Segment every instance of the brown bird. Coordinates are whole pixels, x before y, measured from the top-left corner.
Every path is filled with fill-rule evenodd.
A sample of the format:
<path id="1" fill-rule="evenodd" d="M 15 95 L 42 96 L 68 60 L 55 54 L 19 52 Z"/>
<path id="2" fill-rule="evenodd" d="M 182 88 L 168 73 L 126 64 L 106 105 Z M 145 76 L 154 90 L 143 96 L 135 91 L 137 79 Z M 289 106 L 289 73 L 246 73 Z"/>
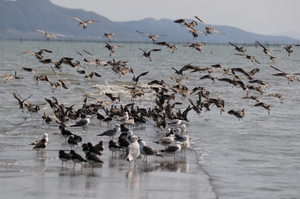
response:
<path id="1" fill-rule="evenodd" d="M 115 48 L 124 47 L 124 46 L 115 45 L 111 45 L 107 43 L 106 44 L 104 48 L 107 48 L 110 52 L 110 57 L 112 53 L 115 53 Z"/>
<path id="2" fill-rule="evenodd" d="M 158 45 L 165 46 L 170 49 L 171 49 L 172 53 L 174 54 L 174 53 L 177 49 L 177 45 L 175 44 L 172 45 L 166 42 L 157 42 L 156 44 Z"/>
<path id="3" fill-rule="evenodd" d="M 72 16 L 72 18 L 78 21 L 79 21 L 78 27 L 80 24 L 82 26 L 84 30 L 87 28 L 88 24 L 94 23 L 99 21 L 93 20 L 89 20 L 83 21 L 80 19 L 76 17 Z"/>
<path id="4" fill-rule="evenodd" d="M 161 51 L 161 49 L 153 49 L 147 52 L 144 50 L 140 48 L 139 48 L 142 52 L 143 50 L 143 55 L 141 55 L 145 57 L 150 61 L 152 61 L 152 59 L 150 55 L 152 51 Z"/>
<path id="5" fill-rule="evenodd" d="M 233 50 L 235 50 L 242 53 L 246 52 L 246 48 L 244 46 L 240 46 L 240 47 L 230 42 L 228 43 L 236 48 Z"/>
<path id="6" fill-rule="evenodd" d="M 244 109 L 240 110 L 232 110 L 228 111 L 228 114 L 233 115 L 239 119 L 240 121 L 245 115 Z"/>
<path id="7" fill-rule="evenodd" d="M 293 51 L 292 49 L 291 51 L 292 47 L 296 46 L 300 46 L 300 44 L 294 44 L 287 46 L 286 46 L 282 44 L 281 46 L 285 49 L 288 54 L 289 57 L 290 55 Z"/>
<path id="8" fill-rule="evenodd" d="M 267 49 L 264 45 L 257 41 L 257 44 L 263 48 L 263 52 L 268 55 L 270 55 L 270 52 L 273 51 L 281 51 L 279 50 L 275 50 Z"/>
<path id="9" fill-rule="evenodd" d="M 96 72 L 91 72 L 89 75 L 86 70 L 78 70 L 76 71 L 80 74 L 85 74 L 84 78 L 86 79 L 86 83 L 88 83 L 91 79 L 92 81 L 92 79 L 94 76 L 99 77 L 103 77 L 101 75 Z"/>
<path id="10" fill-rule="evenodd" d="M 263 102 L 260 102 L 254 105 L 255 106 L 261 106 L 267 110 L 268 110 L 268 114 L 270 114 L 271 109 L 271 105 L 268 105 Z"/>
<path id="11" fill-rule="evenodd" d="M 149 39 L 150 37 L 150 39 L 153 43 L 156 42 L 156 38 L 160 36 L 167 36 L 167 35 L 153 34 L 145 33 L 137 30 L 135 31 L 141 34 L 144 34 L 148 36 Z"/>
<path id="12" fill-rule="evenodd" d="M 243 74 L 250 80 L 254 79 L 254 75 L 261 70 L 259 68 L 255 68 L 250 71 L 246 71 L 242 68 L 231 68 L 232 73 L 235 75 L 235 72 L 239 72 Z"/>
<path id="13" fill-rule="evenodd" d="M 21 54 L 27 54 L 34 55 L 37 59 L 41 60 L 43 58 L 42 54 L 45 52 L 52 53 L 52 51 L 45 49 L 41 49 L 41 50 L 37 52 L 31 51 L 26 51 Z"/>
<path id="14" fill-rule="evenodd" d="M 97 28 L 99 29 L 104 33 L 103 37 L 107 37 L 105 38 L 109 39 L 109 43 L 112 39 L 112 37 L 117 36 L 121 36 L 119 34 L 111 32 L 112 33 L 107 32 L 103 29 L 101 28 Z"/>
<path id="15" fill-rule="evenodd" d="M 294 75 L 300 75 L 300 73 L 292 73 L 294 74 L 290 73 L 287 73 L 271 65 L 270 66 L 270 67 L 280 72 L 281 73 L 273 74 L 275 76 L 282 76 L 288 79 L 288 83 L 291 82 L 300 81 L 298 77 Z"/>
<path id="16" fill-rule="evenodd" d="M 34 75 L 35 81 L 36 79 L 36 83 L 37 85 L 39 81 L 48 81 L 48 77 L 47 76 L 43 74 L 39 75 L 37 75 L 34 69 L 30 68 L 23 67 L 24 70 L 30 72 L 32 72 Z"/>
<path id="17" fill-rule="evenodd" d="M 205 33 L 206 35 L 210 34 L 208 35 L 212 34 L 212 32 L 220 33 L 221 34 L 226 34 L 222 32 L 217 30 L 218 29 L 213 28 L 209 26 L 200 19 L 199 17 L 195 16 L 195 18 L 205 25 Z"/>
<path id="18" fill-rule="evenodd" d="M 52 38 L 58 39 L 55 34 L 50 33 L 40 29 L 32 28 L 35 30 L 44 34 L 44 37 L 48 40 Z"/>
<path id="19" fill-rule="evenodd" d="M 250 55 L 242 54 L 235 53 L 235 55 L 244 56 L 246 56 L 244 57 L 248 59 L 252 61 L 250 62 L 255 62 L 259 64 L 261 63 L 255 58 L 255 57 Z"/>

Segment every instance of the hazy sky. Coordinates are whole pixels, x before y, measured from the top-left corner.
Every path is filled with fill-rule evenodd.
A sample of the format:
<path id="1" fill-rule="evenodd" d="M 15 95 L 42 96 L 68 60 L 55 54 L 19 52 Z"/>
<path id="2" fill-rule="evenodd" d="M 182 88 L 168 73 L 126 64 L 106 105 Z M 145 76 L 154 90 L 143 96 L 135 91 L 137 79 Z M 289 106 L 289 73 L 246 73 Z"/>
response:
<path id="1" fill-rule="evenodd" d="M 300 0 L 216 0 L 49 0 L 52 2 L 63 7 L 72 8 L 83 9 L 87 11 L 93 11 L 113 21 L 121 21 L 140 20 L 149 17 L 157 19 L 166 18 L 173 20 L 182 18 L 187 19 L 192 19 L 196 15 L 206 23 L 213 25 L 226 25 L 236 27 L 248 31 L 261 34 L 271 34 L 282 33 L 288 31 L 292 31 L 300 33 L 300 15 L 299 17 Z"/>

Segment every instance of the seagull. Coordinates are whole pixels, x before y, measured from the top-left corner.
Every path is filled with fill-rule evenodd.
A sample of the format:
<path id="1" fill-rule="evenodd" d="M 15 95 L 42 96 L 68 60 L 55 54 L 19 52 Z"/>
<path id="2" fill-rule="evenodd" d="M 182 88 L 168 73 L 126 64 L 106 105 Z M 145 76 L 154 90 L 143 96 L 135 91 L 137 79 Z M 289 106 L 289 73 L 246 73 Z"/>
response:
<path id="1" fill-rule="evenodd" d="M 228 111 L 228 114 L 233 115 L 239 119 L 240 121 L 245 115 L 244 109 L 240 110 L 232 110 Z"/>
<path id="2" fill-rule="evenodd" d="M 82 26 L 84 30 L 87 28 L 87 25 L 92 23 L 99 22 L 95 20 L 89 20 L 83 21 L 80 19 L 76 17 L 72 16 L 72 18 L 78 21 L 79 21 L 78 27 L 80 24 Z"/>
<path id="3" fill-rule="evenodd" d="M 109 129 L 109 130 L 103 132 L 103 133 L 96 135 L 99 136 L 109 136 L 112 141 L 114 139 L 112 138 L 120 132 L 120 125 L 118 124 L 117 123 L 113 129 Z"/>
<path id="4" fill-rule="evenodd" d="M 138 141 L 138 136 L 134 135 L 132 136 L 131 137 L 131 141 L 132 141 L 130 145 L 128 147 L 126 151 L 126 154 L 125 159 L 130 162 L 133 161 L 135 162 L 135 167 L 137 167 L 136 162 L 137 159 L 140 154 L 140 147 Z M 130 164 L 129 165 L 130 167 Z"/>
<path id="5" fill-rule="evenodd" d="M 44 34 L 44 37 L 48 40 L 52 38 L 58 39 L 55 34 L 49 33 L 43 30 L 34 28 L 33 29 Z"/>
<path id="6" fill-rule="evenodd" d="M 73 150 L 71 150 L 70 153 L 71 160 L 73 161 L 74 165 L 73 170 L 75 169 L 76 163 L 80 163 L 81 165 L 81 171 L 82 169 L 82 162 L 87 162 L 87 160 L 85 160 L 82 156 L 78 154 Z"/>
<path id="7" fill-rule="evenodd" d="M 92 172 L 93 170 L 95 164 L 103 163 L 103 161 L 98 158 L 98 157 L 94 155 L 90 152 L 87 152 L 86 155 L 86 159 L 89 164 L 91 164 L 92 168 Z"/>
<path id="8" fill-rule="evenodd" d="M 160 152 L 156 150 L 152 147 L 146 145 L 146 142 L 140 139 L 138 141 L 140 148 L 140 152 L 143 156 L 144 155 L 143 161 L 147 162 L 147 157 L 152 155 L 161 156 L 163 156 L 159 153 Z"/>
<path id="9" fill-rule="evenodd" d="M 64 152 L 64 150 L 60 150 L 59 153 L 59 158 L 62 162 L 62 168 L 63 166 L 64 161 L 66 164 L 66 168 L 67 166 L 67 162 L 71 160 L 70 154 Z"/>
<path id="10" fill-rule="evenodd" d="M 181 149 L 184 153 L 185 154 L 186 149 L 190 147 L 190 137 L 188 135 L 184 135 L 181 141 L 180 140 Z"/>
<path id="11" fill-rule="evenodd" d="M 90 117 L 90 115 L 86 115 L 85 118 L 83 118 L 75 123 L 75 124 L 69 126 L 72 127 L 86 127 L 90 122 L 91 115 Z"/>
<path id="12" fill-rule="evenodd" d="M 166 137 L 164 137 L 154 143 L 159 144 L 160 144 L 166 147 L 171 144 L 173 143 L 174 139 L 175 136 L 172 134 Z"/>
<path id="13" fill-rule="evenodd" d="M 142 52 L 143 50 L 143 55 L 141 55 L 145 57 L 150 61 L 152 61 L 152 59 L 150 55 L 152 51 L 159 51 L 162 49 L 153 49 L 147 52 L 144 50 L 140 48 L 139 48 Z"/>
<path id="14" fill-rule="evenodd" d="M 174 162 L 175 162 L 175 154 L 179 152 L 180 150 L 181 152 L 181 145 L 179 141 L 177 141 L 173 144 L 171 144 L 167 146 L 164 150 L 160 150 L 160 152 L 168 154 L 171 154 L 171 157 Z"/>
<path id="15" fill-rule="evenodd" d="M 167 35 L 153 34 L 146 33 L 136 30 L 137 33 L 138 31 L 138 33 L 147 35 L 153 43 L 155 42 L 157 37 L 162 36 L 167 36 Z"/>

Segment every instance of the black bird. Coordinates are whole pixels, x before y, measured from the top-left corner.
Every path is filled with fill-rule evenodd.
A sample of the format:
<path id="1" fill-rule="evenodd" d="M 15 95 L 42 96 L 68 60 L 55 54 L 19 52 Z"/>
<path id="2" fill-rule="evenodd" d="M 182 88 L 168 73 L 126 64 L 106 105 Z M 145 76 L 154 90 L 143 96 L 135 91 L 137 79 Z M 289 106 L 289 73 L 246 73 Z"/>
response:
<path id="1" fill-rule="evenodd" d="M 60 150 L 59 153 L 59 158 L 62 162 L 62 168 L 63 166 L 64 161 L 66 164 L 66 168 L 67 166 L 67 162 L 71 160 L 70 154 L 64 152 L 64 150 Z"/>
<path id="2" fill-rule="evenodd" d="M 73 170 L 75 169 L 76 163 L 80 163 L 81 165 L 81 171 L 82 169 L 82 162 L 87 162 L 87 160 L 85 160 L 82 156 L 78 154 L 73 150 L 71 150 L 70 153 L 71 160 L 73 161 L 74 165 Z"/>
<path id="3" fill-rule="evenodd" d="M 91 164 L 92 168 L 92 172 L 93 171 L 94 165 L 97 164 L 102 163 L 100 164 L 105 163 L 96 156 L 89 152 L 87 152 L 86 157 L 87 162 L 90 164 Z"/>
<path id="4" fill-rule="evenodd" d="M 87 143 L 88 149 L 87 147 L 88 152 L 92 153 L 91 154 L 96 156 L 97 155 L 102 155 L 100 151 L 99 152 L 98 148 L 94 147 L 90 142 Z"/>
<path id="5" fill-rule="evenodd" d="M 71 148 L 71 151 L 74 146 L 78 146 L 78 142 L 77 141 L 74 137 L 76 135 L 71 136 L 69 137 L 67 143 L 68 141 L 68 143 Z"/>
<path id="6" fill-rule="evenodd" d="M 104 151 L 103 141 L 101 141 L 103 140 L 99 141 L 99 143 L 94 146 L 96 148 L 100 151 Z"/>
<path id="7" fill-rule="evenodd" d="M 60 131 L 61 129 L 61 134 L 65 139 L 66 142 L 67 140 L 70 136 L 74 135 L 71 131 L 67 130 L 64 124 L 61 124 L 59 127 Z"/>
<path id="8" fill-rule="evenodd" d="M 116 154 L 118 150 L 122 149 L 122 146 L 121 146 L 117 143 L 112 140 L 109 141 L 109 146 L 108 147 L 111 152 L 112 150 L 112 156 L 113 158 L 113 153 L 115 153 L 115 158 L 116 156 Z"/>

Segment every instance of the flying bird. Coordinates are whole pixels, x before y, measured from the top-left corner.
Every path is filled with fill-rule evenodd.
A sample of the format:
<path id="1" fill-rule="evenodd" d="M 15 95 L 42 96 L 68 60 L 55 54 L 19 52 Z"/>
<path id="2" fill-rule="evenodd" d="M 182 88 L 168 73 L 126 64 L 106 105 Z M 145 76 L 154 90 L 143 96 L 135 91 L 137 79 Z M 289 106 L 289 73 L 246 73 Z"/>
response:
<path id="1" fill-rule="evenodd" d="M 40 29 L 32 28 L 35 30 L 44 34 L 44 37 L 48 40 L 52 38 L 58 39 L 55 34 L 50 33 Z"/>
<path id="2" fill-rule="evenodd" d="M 136 85 L 137 83 L 138 82 L 140 77 L 147 75 L 149 72 L 149 71 L 146 72 L 144 72 L 139 75 L 136 77 L 134 76 L 136 75 L 133 76 L 132 81 L 135 82 Z"/>
<path id="3" fill-rule="evenodd" d="M 144 50 L 140 48 L 139 48 L 142 52 L 143 50 L 143 55 L 141 55 L 145 57 L 150 61 L 152 61 L 151 55 L 150 57 L 151 52 L 159 51 L 162 49 L 153 49 L 147 52 Z"/>
<path id="4" fill-rule="evenodd" d="M 83 21 L 80 19 L 76 17 L 72 16 L 72 18 L 78 21 L 79 21 L 78 27 L 80 24 L 82 26 L 84 30 L 87 28 L 88 24 L 94 23 L 99 21 L 93 20 L 89 20 Z"/>
<path id="5" fill-rule="evenodd" d="M 211 35 L 213 31 L 214 32 L 222 34 L 226 34 L 222 32 L 217 30 L 218 29 L 213 28 L 209 26 L 200 19 L 199 17 L 195 16 L 195 18 L 205 25 L 205 34 L 208 35 L 208 34 Z"/>
<path id="6" fill-rule="evenodd" d="M 167 35 L 153 34 L 146 33 L 136 30 L 137 33 L 138 31 L 138 33 L 147 35 L 153 43 L 156 42 L 157 39 L 156 38 L 160 36 L 167 36 Z"/>
<path id="7" fill-rule="evenodd" d="M 112 39 L 112 37 L 116 36 L 120 36 L 121 35 L 113 32 L 110 32 L 112 33 L 107 32 L 103 29 L 101 28 L 97 28 L 99 29 L 104 33 L 103 37 L 107 37 L 105 38 L 109 39 L 109 43 Z"/>
<path id="8" fill-rule="evenodd" d="M 124 47 L 124 46 L 115 45 L 111 45 L 107 43 L 106 44 L 104 48 L 107 48 L 110 52 L 110 57 L 112 53 L 115 53 L 115 48 Z"/>
<path id="9" fill-rule="evenodd" d="M 52 51 L 45 49 L 41 49 L 41 50 L 37 52 L 31 51 L 26 51 L 21 54 L 27 54 L 34 55 L 37 59 L 41 60 L 43 58 L 42 54 L 45 52 L 52 53 Z"/>
<path id="10" fill-rule="evenodd" d="M 237 52 L 245 53 L 246 52 L 246 48 L 244 46 L 240 46 L 240 47 L 230 42 L 228 43 L 236 48 L 233 50 L 239 51 Z"/>
<path id="11" fill-rule="evenodd" d="M 232 110 L 228 111 L 228 114 L 233 115 L 239 119 L 240 121 L 245 115 L 244 109 L 240 110 Z"/>

